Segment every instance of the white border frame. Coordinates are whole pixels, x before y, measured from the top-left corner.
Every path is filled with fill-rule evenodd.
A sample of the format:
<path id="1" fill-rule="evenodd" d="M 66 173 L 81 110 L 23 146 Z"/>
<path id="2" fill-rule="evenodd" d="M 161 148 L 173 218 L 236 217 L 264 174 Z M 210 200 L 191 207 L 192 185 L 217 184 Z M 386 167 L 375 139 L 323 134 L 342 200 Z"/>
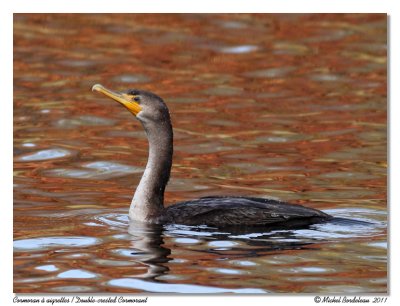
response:
<path id="1" fill-rule="evenodd" d="M 392 220 L 399 217 L 400 203 L 399 192 L 400 188 L 396 188 L 400 180 L 399 172 L 400 154 L 399 149 L 400 143 L 399 134 L 400 128 L 398 118 L 400 105 L 399 96 L 400 85 L 394 86 L 389 85 L 399 83 L 400 34 L 400 12 L 398 0 L 282 0 L 273 1 L 269 0 L 207 0 L 197 1 L 173 0 L 84 0 L 77 1 L 43 0 L 15 0 L 2 2 L 0 13 L 0 46 L 1 50 L 0 63 L 1 108 L 0 117 L 1 144 L 0 151 L 0 183 L 2 218 L 0 224 L 1 240 L 4 248 L 0 262 L 1 266 L 0 299 L 2 305 L 11 305 L 14 295 L 12 291 L 13 264 L 12 251 L 12 229 L 13 223 L 12 202 L 12 171 L 13 91 L 13 13 L 59 13 L 63 12 L 80 13 L 124 13 L 133 12 L 144 13 L 148 12 L 169 13 L 243 13 L 247 12 L 270 13 L 343 13 L 347 12 L 358 13 L 389 13 L 389 59 L 388 98 L 390 115 L 388 114 L 390 150 L 389 158 L 390 173 L 388 181 L 390 192 L 388 206 Z M 200 305 L 207 303 L 220 303 L 228 305 L 239 305 L 251 303 L 252 306 L 264 305 L 281 305 L 285 303 L 300 305 L 314 305 L 313 296 L 295 295 L 275 296 L 235 296 L 231 295 L 217 296 L 158 296 L 150 295 L 148 304 L 181 305 L 193 304 Z M 399 243 L 397 239 L 400 227 L 392 222 L 390 230 L 391 241 L 390 246 L 390 265 L 389 296 L 386 305 L 398 305 L 400 301 L 399 282 Z"/>

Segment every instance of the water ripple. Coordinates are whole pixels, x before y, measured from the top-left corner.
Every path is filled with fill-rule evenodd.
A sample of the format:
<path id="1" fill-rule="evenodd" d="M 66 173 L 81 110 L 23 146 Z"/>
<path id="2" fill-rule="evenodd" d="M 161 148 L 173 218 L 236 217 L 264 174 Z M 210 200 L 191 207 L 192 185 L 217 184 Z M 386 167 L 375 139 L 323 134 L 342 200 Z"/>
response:
<path id="1" fill-rule="evenodd" d="M 51 149 L 43 150 L 31 153 L 21 156 L 16 159 L 19 161 L 25 162 L 36 161 L 42 161 L 46 160 L 57 159 L 70 156 L 74 153 L 73 152 L 65 149 L 55 148 L 57 149 Z"/>
<path id="2" fill-rule="evenodd" d="M 147 76 L 139 74 L 126 74 L 122 75 L 114 76 L 113 81 L 118 82 L 126 83 L 130 84 L 137 83 L 143 83 L 151 81 L 149 80 L 151 79 Z"/>
<path id="3" fill-rule="evenodd" d="M 119 163 L 108 161 L 96 161 L 94 162 L 86 163 L 81 165 L 81 168 L 74 168 L 70 169 L 64 168 L 58 168 L 45 171 L 45 174 L 52 176 L 72 178 L 83 179 L 106 179 L 123 176 L 130 174 L 137 173 L 142 173 L 143 169 Z"/>
<path id="4" fill-rule="evenodd" d="M 74 278 L 79 279 L 96 278 L 97 276 L 97 274 L 81 269 L 72 269 L 74 270 L 69 270 L 58 274 L 57 277 L 60 278 Z"/>
<path id="5" fill-rule="evenodd" d="M 262 289 L 254 288 L 234 289 L 217 287 L 196 285 L 182 284 L 173 284 L 154 282 L 146 281 L 137 279 L 125 278 L 121 278 L 119 279 L 115 279 L 108 282 L 108 285 L 115 287 L 134 289 L 139 289 L 148 292 L 171 293 L 192 293 L 196 294 L 209 293 L 233 293 L 250 294 L 264 293 L 268 292 Z"/>
<path id="6" fill-rule="evenodd" d="M 257 46 L 251 45 L 239 45 L 241 46 L 223 47 L 218 50 L 222 53 L 233 54 L 240 54 L 253 52 L 259 49 Z"/>
<path id="7" fill-rule="evenodd" d="M 100 126 L 113 125 L 116 121 L 111 119 L 90 115 L 83 115 L 78 117 L 72 118 L 67 118 L 59 119 L 55 124 L 57 127 L 62 128 L 70 129 L 75 128 L 81 126 Z"/>
<path id="8" fill-rule="evenodd" d="M 45 237 L 15 240 L 13 244 L 14 251 L 18 252 L 47 250 L 47 249 L 63 247 L 70 248 L 77 248 L 93 246 L 94 245 L 99 244 L 103 241 L 98 238 L 91 237 L 75 236 L 69 237 Z"/>

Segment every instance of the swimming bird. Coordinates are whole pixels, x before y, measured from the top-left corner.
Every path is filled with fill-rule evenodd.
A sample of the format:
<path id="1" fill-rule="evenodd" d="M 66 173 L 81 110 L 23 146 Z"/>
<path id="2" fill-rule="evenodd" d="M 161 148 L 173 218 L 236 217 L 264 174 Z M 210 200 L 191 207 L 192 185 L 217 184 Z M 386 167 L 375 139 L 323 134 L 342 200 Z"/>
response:
<path id="1" fill-rule="evenodd" d="M 173 131 L 169 111 L 164 100 L 152 92 L 134 89 L 123 92 L 113 91 L 99 84 L 92 86 L 92 91 L 99 92 L 123 105 L 128 110 L 140 121 L 146 133 L 149 144 L 149 152 L 148 161 L 142 177 L 133 197 L 129 211 L 129 217 L 131 221 L 135 221 L 152 224 L 166 224 L 205 225 L 219 227 L 242 226 L 251 227 L 255 226 L 288 228 L 308 225 L 322 222 L 332 219 L 330 215 L 318 210 L 271 199 L 251 197 L 227 196 L 211 196 L 178 203 L 164 207 L 164 192 L 170 176 L 173 153 Z"/>

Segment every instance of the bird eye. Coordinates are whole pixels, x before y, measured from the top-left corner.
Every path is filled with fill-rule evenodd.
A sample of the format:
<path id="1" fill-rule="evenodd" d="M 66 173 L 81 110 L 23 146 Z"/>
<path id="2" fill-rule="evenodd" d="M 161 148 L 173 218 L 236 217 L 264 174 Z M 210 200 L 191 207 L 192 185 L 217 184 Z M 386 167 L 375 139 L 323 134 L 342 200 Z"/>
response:
<path id="1" fill-rule="evenodd" d="M 136 98 L 135 96 L 133 100 L 136 102 L 140 102 L 140 98 L 136 96 Z"/>

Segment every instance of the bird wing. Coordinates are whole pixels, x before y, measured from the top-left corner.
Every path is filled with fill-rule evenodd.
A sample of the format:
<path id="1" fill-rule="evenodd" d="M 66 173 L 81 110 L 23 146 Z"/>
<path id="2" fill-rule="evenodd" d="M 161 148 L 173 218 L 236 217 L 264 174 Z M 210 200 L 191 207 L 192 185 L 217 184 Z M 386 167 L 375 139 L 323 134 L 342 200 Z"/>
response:
<path id="1" fill-rule="evenodd" d="M 169 218 L 168 222 L 181 224 L 198 225 L 205 224 L 213 226 L 246 225 L 249 226 L 264 226 L 296 220 L 317 217 L 326 217 L 327 215 L 316 210 L 299 205 L 289 204 L 271 199 L 240 197 L 205 197 L 197 200 L 179 203 L 167 208 L 167 215 Z"/>

